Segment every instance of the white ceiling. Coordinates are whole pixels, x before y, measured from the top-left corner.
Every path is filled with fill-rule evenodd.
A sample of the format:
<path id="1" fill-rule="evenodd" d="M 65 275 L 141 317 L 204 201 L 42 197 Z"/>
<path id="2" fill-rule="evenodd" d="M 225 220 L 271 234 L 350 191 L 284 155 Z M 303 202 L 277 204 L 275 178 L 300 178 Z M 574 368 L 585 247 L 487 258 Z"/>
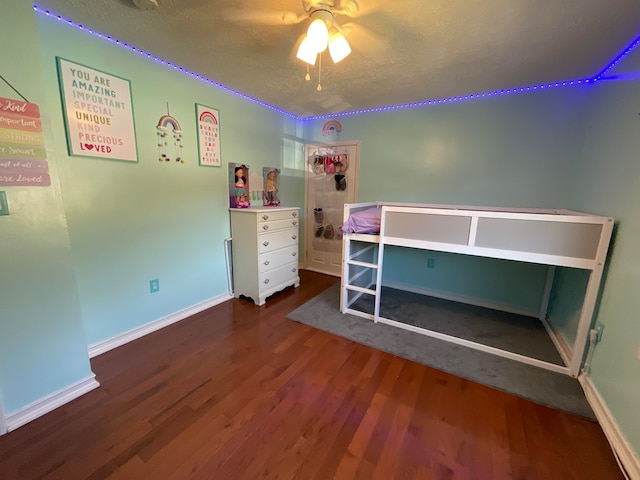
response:
<path id="1" fill-rule="evenodd" d="M 339 64 L 333 64 L 327 53 L 323 55 L 322 91 L 317 91 L 317 66 L 311 69 L 312 81 L 305 81 L 306 65 L 295 58 L 295 47 L 308 25 L 307 21 L 292 25 L 281 24 L 282 12 L 304 13 L 303 0 L 157 0 L 158 9 L 142 10 L 135 7 L 132 0 L 36 0 L 37 5 L 135 46 L 238 91 L 294 114 L 305 116 L 399 104 L 593 76 L 640 34 L 640 0 L 356 0 L 360 8 L 355 18 L 343 15 L 334 16 L 337 23 L 344 26 L 354 52 Z M 349 4 L 354 0 L 328 0 L 322 3 Z"/>

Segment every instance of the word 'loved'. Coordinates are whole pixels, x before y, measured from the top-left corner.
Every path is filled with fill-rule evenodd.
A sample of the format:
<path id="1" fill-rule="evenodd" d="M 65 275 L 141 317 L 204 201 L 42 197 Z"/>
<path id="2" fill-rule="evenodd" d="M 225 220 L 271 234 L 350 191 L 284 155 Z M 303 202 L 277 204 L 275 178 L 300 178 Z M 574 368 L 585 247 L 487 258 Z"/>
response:
<path id="1" fill-rule="evenodd" d="M 110 153 L 112 152 L 112 148 L 110 146 L 106 145 L 95 144 L 85 143 L 80 143 L 80 150 L 87 151 L 93 151 L 103 153 Z"/>

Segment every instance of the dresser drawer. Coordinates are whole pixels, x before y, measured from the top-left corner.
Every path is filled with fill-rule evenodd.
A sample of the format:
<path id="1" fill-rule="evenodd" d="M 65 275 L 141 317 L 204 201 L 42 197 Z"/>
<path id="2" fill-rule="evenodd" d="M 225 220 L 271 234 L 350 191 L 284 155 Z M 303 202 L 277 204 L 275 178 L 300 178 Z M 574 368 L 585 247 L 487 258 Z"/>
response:
<path id="1" fill-rule="evenodd" d="M 259 256 L 259 272 L 262 273 L 292 262 L 297 262 L 298 246 L 297 245 L 285 248 L 266 253 Z"/>
<path id="2" fill-rule="evenodd" d="M 274 211 L 264 212 L 258 213 L 258 218 L 259 222 L 268 222 L 281 220 L 294 219 L 298 219 L 298 215 L 299 215 L 297 210 L 291 210 L 281 211 L 274 210 Z"/>
<path id="3" fill-rule="evenodd" d="M 298 242 L 298 228 L 292 228 L 294 229 L 282 230 L 277 232 L 258 235 L 258 253 L 261 254 L 273 251 L 278 249 L 295 245 L 297 246 Z"/>
<path id="4" fill-rule="evenodd" d="M 264 272 L 259 274 L 259 287 L 261 290 L 265 290 L 289 281 L 298 276 L 298 266 L 297 261 L 278 268 Z"/>
<path id="5" fill-rule="evenodd" d="M 261 233 L 279 230 L 296 227 L 297 229 L 299 221 L 298 218 L 286 218 L 288 219 L 276 220 L 271 220 L 263 222 L 260 222 L 258 229 L 259 233 Z"/>

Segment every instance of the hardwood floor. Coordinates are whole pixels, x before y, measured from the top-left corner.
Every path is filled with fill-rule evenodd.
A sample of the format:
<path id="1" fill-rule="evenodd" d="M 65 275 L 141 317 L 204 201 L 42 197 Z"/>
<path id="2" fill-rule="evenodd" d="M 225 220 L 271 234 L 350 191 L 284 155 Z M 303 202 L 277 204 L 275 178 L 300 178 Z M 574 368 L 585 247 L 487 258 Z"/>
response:
<path id="1" fill-rule="evenodd" d="M 599 425 L 373 349 L 286 319 L 285 315 L 339 279 L 302 270 L 300 287 L 279 293 L 260 308 L 246 299 L 230 301 L 92 359 L 92 366 L 102 387 L 0 438 L 0 479 L 228 479 L 480 479 L 624 479 Z"/>

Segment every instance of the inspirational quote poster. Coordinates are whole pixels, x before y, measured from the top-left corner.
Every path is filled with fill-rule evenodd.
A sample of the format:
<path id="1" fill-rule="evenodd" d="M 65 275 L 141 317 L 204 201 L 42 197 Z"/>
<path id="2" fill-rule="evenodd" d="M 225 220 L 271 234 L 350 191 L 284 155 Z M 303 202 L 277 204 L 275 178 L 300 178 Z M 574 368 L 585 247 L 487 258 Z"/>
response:
<path id="1" fill-rule="evenodd" d="M 196 114 L 198 126 L 199 165 L 203 166 L 221 166 L 220 139 L 220 132 L 219 111 L 196 103 Z"/>
<path id="2" fill-rule="evenodd" d="M 42 129 L 42 123 L 38 105 L 24 101 L 0 97 L 0 186 L 50 186 L 51 184 Z"/>
<path id="3" fill-rule="evenodd" d="M 56 57 L 67 135 L 69 155 L 72 155 L 138 162 L 130 81 L 62 58 Z"/>

